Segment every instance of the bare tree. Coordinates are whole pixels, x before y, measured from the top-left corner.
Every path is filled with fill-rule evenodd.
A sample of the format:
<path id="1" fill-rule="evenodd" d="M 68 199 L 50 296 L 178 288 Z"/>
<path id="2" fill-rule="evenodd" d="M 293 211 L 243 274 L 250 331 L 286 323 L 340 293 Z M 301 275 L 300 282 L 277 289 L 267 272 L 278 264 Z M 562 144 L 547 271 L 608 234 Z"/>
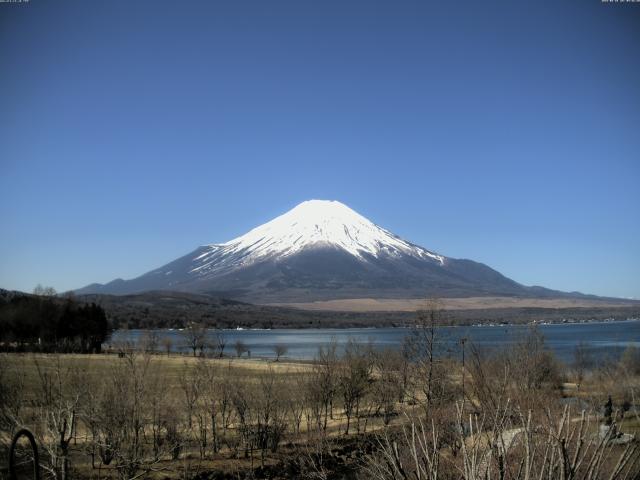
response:
<path id="1" fill-rule="evenodd" d="M 144 467 L 145 450 L 144 431 L 148 421 L 147 399 L 148 395 L 148 379 L 151 357 L 147 355 L 140 355 L 132 352 L 120 359 L 119 363 L 114 368 L 112 380 L 106 393 L 104 409 L 106 415 L 106 419 L 110 424 L 105 426 L 107 442 L 104 446 L 107 452 L 112 449 L 119 477 L 124 480 L 136 476 L 137 472 Z"/>
<path id="2" fill-rule="evenodd" d="M 443 340 L 440 327 L 444 324 L 444 314 L 441 303 L 438 299 L 428 299 L 424 309 L 418 312 L 416 325 L 407 338 L 406 354 L 409 359 L 412 371 L 411 376 L 413 401 L 422 404 L 426 415 L 431 414 L 432 407 L 437 407 L 452 399 L 454 387 L 449 374 L 443 363 Z M 419 389 L 419 395 L 414 394 Z"/>
<path id="3" fill-rule="evenodd" d="M 276 357 L 275 361 L 278 362 L 281 356 L 285 355 L 288 351 L 288 347 L 286 345 L 282 344 L 277 344 L 273 346 L 273 350 Z"/>
<path id="4" fill-rule="evenodd" d="M 623 369 L 630 374 L 635 375 L 640 375 L 640 349 L 635 346 L 630 346 L 626 348 L 621 357 L 620 364 Z"/>
<path id="5" fill-rule="evenodd" d="M 34 288 L 33 293 L 34 295 L 50 297 L 56 296 L 57 292 L 53 287 L 49 286 L 44 287 L 40 284 L 39 284 Z"/>
<path id="6" fill-rule="evenodd" d="M 168 357 L 170 355 L 173 345 L 173 340 L 168 336 L 164 336 L 161 342 Z"/>
<path id="7" fill-rule="evenodd" d="M 176 407 L 167 393 L 170 387 L 168 377 L 158 363 L 152 361 L 145 379 L 147 384 L 146 391 L 146 396 L 147 415 L 145 419 L 146 424 L 144 429 L 146 434 L 150 433 L 152 448 L 151 462 L 159 462 L 168 454 L 176 460 L 182 447 L 182 439 L 178 432 L 178 423 L 179 415 Z"/>
<path id="8" fill-rule="evenodd" d="M 328 411 L 330 402 L 328 393 L 323 387 L 323 374 L 316 364 L 313 371 L 302 375 L 300 379 L 303 393 L 304 413 L 306 420 L 306 427 L 309 438 L 312 432 L 326 432 Z"/>
<path id="9" fill-rule="evenodd" d="M 333 402 L 337 394 L 338 386 L 338 379 L 337 372 L 338 368 L 337 343 L 333 338 L 328 346 L 319 346 L 317 358 L 314 363 L 313 374 L 308 384 L 308 393 L 310 397 L 312 408 L 319 406 L 321 411 L 315 411 L 318 422 L 318 427 L 326 432 L 327 426 L 328 418 L 333 416 Z"/>
<path id="10" fill-rule="evenodd" d="M 232 391 L 231 397 L 233 406 L 236 414 L 237 427 L 241 441 L 244 447 L 244 455 L 247 459 L 251 453 L 251 459 L 253 462 L 253 450 L 255 443 L 255 438 L 252 428 L 253 405 L 250 400 L 257 395 L 253 391 L 253 386 L 248 384 L 237 377 L 234 376 L 230 378 Z"/>
<path id="11" fill-rule="evenodd" d="M 581 385 L 587 371 L 595 365 L 590 351 L 588 345 L 581 341 L 574 349 L 573 358 L 573 366 L 575 373 L 578 386 Z"/>
<path id="12" fill-rule="evenodd" d="M 373 359 L 377 375 L 372 385 L 373 395 L 377 411 L 382 413 L 384 425 L 388 425 L 391 419 L 396 413 L 396 407 L 398 400 L 404 397 L 402 372 L 404 367 L 404 360 L 401 353 L 395 350 L 389 349 L 374 353 Z"/>
<path id="13" fill-rule="evenodd" d="M 219 331 L 217 331 L 214 336 L 213 342 L 215 347 L 216 356 L 220 358 L 224 357 L 224 352 L 227 342 L 227 341 L 223 333 Z"/>
<path id="14" fill-rule="evenodd" d="M 176 414 L 171 405 L 167 396 L 166 372 L 162 372 L 153 356 L 135 351 L 126 351 L 122 357 L 117 358 L 108 375 L 92 388 L 83 418 L 91 436 L 91 453 L 93 458 L 97 455 L 101 465 L 107 466 L 114 471 L 120 480 L 134 480 L 167 469 L 163 462 L 168 454 L 175 459 L 180 451 L 182 441 L 177 424 Z"/>
<path id="15" fill-rule="evenodd" d="M 222 429 L 222 436 L 221 441 L 227 441 L 227 431 L 232 423 L 233 411 L 233 403 L 234 385 L 232 380 L 234 375 L 230 365 L 229 365 L 218 372 L 220 376 L 215 386 L 215 390 L 214 394 L 217 396 L 218 406 L 217 412 L 219 413 L 220 421 Z"/>
<path id="16" fill-rule="evenodd" d="M 211 382 L 215 381 L 215 374 L 212 370 L 211 362 L 201 357 L 195 366 L 191 366 L 191 372 L 189 376 L 189 380 L 192 384 L 191 386 L 194 403 L 193 413 L 196 423 L 196 434 L 201 459 L 205 457 L 208 449 L 209 441 L 208 428 L 213 413 L 213 420 L 212 424 L 215 432 L 215 402 L 211 402 L 210 390 L 213 386 Z"/>
<path id="17" fill-rule="evenodd" d="M 508 356 L 512 364 L 511 366 L 517 386 L 524 392 L 539 388 L 544 385 L 553 386 L 558 387 L 560 383 L 559 367 L 552 352 L 546 348 L 544 336 L 538 328 L 534 326 L 527 331 L 514 345 Z"/>
<path id="18" fill-rule="evenodd" d="M 77 367 L 64 367 L 59 354 L 53 357 L 53 368 L 47 368 L 34 356 L 34 363 L 38 377 L 39 392 L 36 403 L 35 416 L 41 429 L 37 429 L 40 444 L 47 454 L 43 456 L 47 461 L 41 466 L 55 479 L 64 480 L 68 479 L 70 474 L 69 458 L 70 454 L 70 443 L 74 436 L 83 397 L 87 390 L 85 380 L 88 375 Z"/>
<path id="19" fill-rule="evenodd" d="M 199 349 L 202 355 L 205 345 L 207 332 L 205 327 L 201 324 L 194 322 L 189 322 L 182 332 L 185 339 L 186 345 L 192 350 L 194 358 Z"/>
<path id="20" fill-rule="evenodd" d="M 471 377 L 471 389 L 467 394 L 472 404 L 476 409 L 484 411 L 493 411 L 497 410 L 502 398 L 508 397 L 512 377 L 510 363 L 505 355 L 493 355 L 471 343 L 469 359 L 467 363 L 467 368 Z"/>
<path id="21" fill-rule="evenodd" d="M 291 416 L 293 423 L 293 429 L 296 434 L 299 434 L 302 420 L 304 413 L 308 410 L 309 406 L 307 402 L 307 384 L 309 375 L 305 373 L 296 373 L 289 377 L 289 384 L 285 387 L 288 394 L 286 398 L 287 407 Z"/>
<path id="22" fill-rule="evenodd" d="M 234 344 L 234 348 L 236 352 L 237 357 L 241 357 L 244 353 L 248 352 L 248 348 L 244 342 L 240 340 L 237 340 Z"/>
<path id="23" fill-rule="evenodd" d="M 372 367 L 369 352 L 353 340 L 349 340 L 346 346 L 344 355 L 339 365 L 338 374 L 338 380 L 339 390 L 342 394 L 344 410 L 347 421 L 344 434 L 349 435 L 350 424 L 352 417 L 355 417 L 358 423 L 358 432 L 359 430 L 359 414 L 361 401 L 365 394 L 370 384 Z"/>
<path id="24" fill-rule="evenodd" d="M 201 371 L 189 363 L 185 362 L 183 366 L 182 372 L 179 378 L 179 383 L 182 396 L 182 404 L 188 430 L 191 431 L 196 407 L 203 392 L 203 384 L 205 379 Z"/>
<path id="25" fill-rule="evenodd" d="M 297 461 L 300 468 L 300 478 L 316 480 L 327 480 L 332 477 L 332 463 L 336 461 L 333 450 L 334 446 L 334 440 L 322 431 L 316 431 L 311 434 L 309 440 L 298 447 L 298 451 L 296 455 Z"/>
<path id="26" fill-rule="evenodd" d="M 154 330 L 146 330 L 140 338 L 139 343 L 139 349 L 146 353 L 155 353 L 158 349 L 159 344 L 160 340 L 158 333 Z"/>
<path id="27" fill-rule="evenodd" d="M 206 413 L 205 422 L 210 422 L 211 432 L 211 444 L 213 453 L 218 453 L 220 446 L 220 433 L 219 435 L 220 424 L 224 422 L 224 416 L 226 407 L 223 381 L 220 380 L 220 373 L 216 364 L 209 361 L 203 362 L 199 366 L 200 375 L 203 377 L 203 393 L 202 397 L 203 409 Z M 206 448 L 206 441 L 200 441 L 201 449 Z"/>
<path id="28" fill-rule="evenodd" d="M 255 414 L 255 422 L 254 433 L 256 437 L 256 443 L 261 452 L 261 465 L 264 466 L 265 454 L 267 450 L 271 450 L 275 454 L 286 428 L 286 404 L 284 400 L 285 390 L 282 376 L 278 375 L 270 366 L 267 371 L 260 376 L 257 395 L 253 397 L 253 410 Z"/>

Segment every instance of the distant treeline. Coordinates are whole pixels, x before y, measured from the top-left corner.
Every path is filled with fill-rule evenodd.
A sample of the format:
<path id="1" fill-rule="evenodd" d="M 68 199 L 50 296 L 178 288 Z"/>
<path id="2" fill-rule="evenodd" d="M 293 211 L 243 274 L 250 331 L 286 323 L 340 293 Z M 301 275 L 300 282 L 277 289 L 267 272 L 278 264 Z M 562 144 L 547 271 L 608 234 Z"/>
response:
<path id="1" fill-rule="evenodd" d="M 103 342 L 108 338 L 110 330 L 104 309 L 95 303 L 82 304 L 71 298 L 59 298 L 34 295 L 18 295 L 0 297 L 0 348 L 5 351 L 32 351 L 57 352 L 99 353 Z"/>

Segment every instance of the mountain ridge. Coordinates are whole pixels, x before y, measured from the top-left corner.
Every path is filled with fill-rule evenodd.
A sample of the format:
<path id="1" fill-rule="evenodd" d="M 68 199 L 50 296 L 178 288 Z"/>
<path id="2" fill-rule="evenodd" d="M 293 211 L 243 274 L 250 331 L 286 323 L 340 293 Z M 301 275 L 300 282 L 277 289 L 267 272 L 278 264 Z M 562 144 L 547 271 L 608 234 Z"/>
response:
<path id="1" fill-rule="evenodd" d="M 464 297 L 487 296 L 558 297 L 591 297 L 580 293 L 561 292 L 536 286 L 528 287 L 510 279 L 486 265 L 472 260 L 450 258 L 407 241 L 372 222 L 340 202 L 323 200 L 310 200 L 228 242 L 202 245 L 186 255 L 131 280 L 116 279 L 106 284 L 91 284 L 75 291 L 79 294 L 131 294 L 154 290 L 168 290 L 212 294 L 254 303 L 300 302 L 369 297 L 381 298 Z"/>

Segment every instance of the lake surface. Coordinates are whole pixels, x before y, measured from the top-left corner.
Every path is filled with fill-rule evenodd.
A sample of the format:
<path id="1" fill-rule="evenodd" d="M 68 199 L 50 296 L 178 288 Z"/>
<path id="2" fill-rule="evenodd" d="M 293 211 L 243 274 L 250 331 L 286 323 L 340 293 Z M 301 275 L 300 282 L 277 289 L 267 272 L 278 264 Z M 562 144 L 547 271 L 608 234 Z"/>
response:
<path id="1" fill-rule="evenodd" d="M 406 328 L 350 328 L 348 329 L 287 329 L 265 330 L 221 330 L 227 342 L 225 354 L 230 355 L 235 354 L 233 346 L 236 341 L 240 340 L 249 348 L 252 357 L 274 358 L 273 346 L 282 344 L 288 348 L 285 358 L 309 360 L 315 357 L 319 346 L 326 346 L 334 340 L 340 345 L 344 345 L 350 338 L 364 343 L 369 342 L 376 348 L 400 348 L 404 339 L 411 331 Z M 544 335 L 546 345 L 564 362 L 571 363 L 574 351 L 578 344 L 586 344 L 595 360 L 617 359 L 627 346 L 640 346 L 640 320 L 626 320 L 628 321 L 538 325 L 537 329 Z M 464 338 L 482 348 L 500 348 L 511 344 L 526 334 L 530 326 L 500 325 L 490 326 L 453 327 L 440 327 L 438 335 L 442 342 L 442 351 L 455 356 L 461 355 L 460 339 Z M 155 330 L 160 338 L 171 337 L 173 351 L 188 351 L 183 333 L 177 330 Z M 126 341 L 134 343 L 140 342 L 147 333 L 143 330 L 119 330 L 114 332 L 110 343 Z"/>

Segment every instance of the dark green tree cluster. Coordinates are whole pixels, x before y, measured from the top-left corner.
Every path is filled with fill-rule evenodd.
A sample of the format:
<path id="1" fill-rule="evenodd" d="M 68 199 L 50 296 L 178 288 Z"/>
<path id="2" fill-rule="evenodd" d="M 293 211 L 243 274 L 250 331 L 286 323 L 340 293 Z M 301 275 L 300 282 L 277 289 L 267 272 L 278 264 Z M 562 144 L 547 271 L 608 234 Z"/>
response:
<path id="1" fill-rule="evenodd" d="M 65 299 L 27 295 L 16 295 L 0 303 L 0 347 L 4 350 L 58 352 L 99 353 L 102 345 L 110 333 L 109 325 L 103 308 L 95 304 L 80 304 L 71 298 Z"/>

